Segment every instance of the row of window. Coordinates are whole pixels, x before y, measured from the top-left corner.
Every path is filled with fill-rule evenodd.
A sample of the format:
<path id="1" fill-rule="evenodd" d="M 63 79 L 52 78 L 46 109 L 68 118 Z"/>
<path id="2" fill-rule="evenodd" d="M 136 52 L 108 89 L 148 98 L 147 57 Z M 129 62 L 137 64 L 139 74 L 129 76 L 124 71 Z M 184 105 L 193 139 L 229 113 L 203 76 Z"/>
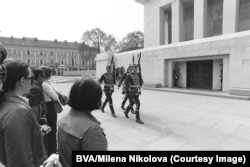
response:
<path id="1" fill-rule="evenodd" d="M 49 64 L 51 65 L 55 65 L 57 63 L 57 65 L 60 65 L 75 66 L 81 65 L 86 66 L 84 65 L 89 66 L 95 65 L 95 61 L 93 60 L 86 61 L 82 61 L 76 62 L 78 61 L 72 61 L 72 60 L 67 63 L 67 60 L 60 60 L 60 59 L 56 62 L 54 59 L 50 59 L 50 60 Z M 35 60 L 35 59 L 24 58 L 23 61 L 31 65 L 35 65 L 37 62 L 39 65 L 43 65 L 48 64 L 46 60 L 42 59 L 37 59 L 36 63 Z M 21 60 L 19 56 L 19 58 L 11 56 L 10 57 L 10 58 L 19 59 Z"/>
<path id="2" fill-rule="evenodd" d="M 205 17 L 204 25 L 199 25 L 205 27 L 203 32 L 204 38 L 209 37 L 221 35 L 223 34 L 223 7 L 224 1 L 230 1 L 228 0 L 207 0 L 206 8 L 202 7 L 206 14 Z M 184 0 L 183 3 L 183 9 L 182 14 L 183 12 L 182 24 L 183 24 L 180 28 L 180 41 L 186 41 L 194 39 L 194 31 L 195 27 L 194 22 L 194 8 L 195 0 Z M 250 0 L 239 0 L 238 5 L 234 6 L 237 8 L 238 14 L 236 14 L 236 18 L 231 18 L 236 20 L 235 26 L 236 28 L 235 32 L 247 31 L 245 30 L 250 30 Z M 162 26 L 160 28 L 162 29 L 161 34 L 162 37 L 160 42 L 162 45 L 172 43 L 172 15 L 172 6 L 168 5 L 160 10 L 162 11 L 161 17 L 165 17 L 165 19 L 161 19 Z"/>
<path id="3" fill-rule="evenodd" d="M 57 55 L 58 56 L 77 56 L 80 54 L 77 52 L 72 52 L 56 51 L 52 51 L 38 50 L 40 51 L 36 50 L 32 50 L 26 49 L 28 50 L 12 49 L 7 49 L 8 54 L 13 55 L 21 55 L 21 53 L 24 55 L 34 55 L 34 54 L 42 56 L 46 55 L 53 56 Z"/>

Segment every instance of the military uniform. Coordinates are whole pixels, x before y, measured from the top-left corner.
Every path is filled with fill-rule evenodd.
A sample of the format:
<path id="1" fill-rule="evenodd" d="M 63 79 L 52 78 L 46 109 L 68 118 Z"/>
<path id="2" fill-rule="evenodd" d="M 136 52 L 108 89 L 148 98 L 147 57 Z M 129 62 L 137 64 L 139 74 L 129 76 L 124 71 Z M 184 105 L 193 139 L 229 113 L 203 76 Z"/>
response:
<path id="1" fill-rule="evenodd" d="M 129 100 L 132 98 L 129 98 L 128 90 L 128 86 L 124 83 L 123 86 L 122 94 L 125 94 L 125 97 L 121 105 L 121 107 L 124 111 L 125 110 L 124 106 L 127 100 L 129 99 Z M 119 88 L 122 84 L 124 82 L 125 82 L 127 76 L 130 72 L 128 69 L 127 71 L 122 77 L 118 85 Z M 134 113 L 133 106 L 131 109 L 133 114 Z"/>
<path id="2" fill-rule="evenodd" d="M 140 108 L 140 102 L 139 97 L 141 94 L 141 87 L 143 82 L 142 78 L 140 74 L 136 72 L 131 72 L 127 77 L 125 83 L 128 87 L 128 94 L 130 99 L 130 103 L 126 109 L 124 113 L 125 113 L 126 118 L 128 118 L 128 113 L 130 109 L 131 109 L 134 104 L 136 104 L 135 115 L 136 113 L 136 122 L 141 124 L 145 123 L 144 122 L 140 120 L 140 116 L 139 112 Z M 136 66 L 134 63 L 132 66 Z"/>
<path id="3" fill-rule="evenodd" d="M 109 72 L 105 72 L 107 73 L 104 73 L 101 77 L 99 81 L 101 84 L 104 80 L 104 92 L 106 96 L 106 98 L 103 104 L 101 110 L 102 108 L 102 112 L 104 112 L 104 109 L 107 103 L 109 102 L 109 106 L 113 117 L 116 117 L 116 115 L 114 111 L 112 100 L 112 94 L 114 91 L 115 79 L 113 75 L 113 73 Z M 108 65 L 107 68 L 109 67 Z"/>

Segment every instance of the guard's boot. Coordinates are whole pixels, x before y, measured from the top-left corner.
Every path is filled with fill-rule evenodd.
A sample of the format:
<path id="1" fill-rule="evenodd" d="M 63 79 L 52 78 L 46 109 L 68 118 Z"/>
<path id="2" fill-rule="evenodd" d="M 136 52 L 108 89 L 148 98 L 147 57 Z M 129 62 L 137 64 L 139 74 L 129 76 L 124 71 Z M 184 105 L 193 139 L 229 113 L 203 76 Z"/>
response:
<path id="1" fill-rule="evenodd" d="M 107 101 L 105 100 L 101 108 L 101 110 L 104 114 L 104 109 L 107 103 Z"/>
<path id="2" fill-rule="evenodd" d="M 125 110 L 124 106 L 127 100 L 127 95 L 126 95 L 121 105 L 121 109 L 124 110 Z"/>
<path id="3" fill-rule="evenodd" d="M 113 105 L 112 104 L 108 105 L 110 106 L 110 110 L 111 110 L 112 117 L 117 117 L 114 111 Z"/>
<path id="4" fill-rule="evenodd" d="M 125 109 L 124 113 L 126 118 L 129 118 L 128 114 L 130 110 L 130 106 L 129 106 Z"/>
<path id="5" fill-rule="evenodd" d="M 144 122 L 140 120 L 140 116 L 139 111 L 136 111 L 136 122 L 140 124 L 144 124 Z"/>
<path id="6" fill-rule="evenodd" d="M 131 108 L 131 113 L 134 114 L 135 114 L 134 108 L 132 106 Z"/>
<path id="7" fill-rule="evenodd" d="M 122 111 L 123 110 L 125 110 L 124 105 L 123 103 L 121 106 Z"/>

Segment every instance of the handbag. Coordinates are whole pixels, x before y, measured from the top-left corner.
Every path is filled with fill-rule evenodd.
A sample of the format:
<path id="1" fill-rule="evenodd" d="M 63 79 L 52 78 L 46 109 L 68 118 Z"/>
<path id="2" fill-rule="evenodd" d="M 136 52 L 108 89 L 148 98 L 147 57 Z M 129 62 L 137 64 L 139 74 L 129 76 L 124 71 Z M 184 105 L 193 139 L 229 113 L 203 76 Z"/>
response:
<path id="1" fill-rule="evenodd" d="M 55 92 L 58 94 L 59 100 L 61 104 L 61 105 L 65 106 L 68 102 L 68 97 L 64 95 L 61 94 L 61 93 Z"/>
<path id="2" fill-rule="evenodd" d="M 63 110 L 62 106 L 59 101 L 53 101 L 54 108 L 57 113 L 61 113 Z"/>

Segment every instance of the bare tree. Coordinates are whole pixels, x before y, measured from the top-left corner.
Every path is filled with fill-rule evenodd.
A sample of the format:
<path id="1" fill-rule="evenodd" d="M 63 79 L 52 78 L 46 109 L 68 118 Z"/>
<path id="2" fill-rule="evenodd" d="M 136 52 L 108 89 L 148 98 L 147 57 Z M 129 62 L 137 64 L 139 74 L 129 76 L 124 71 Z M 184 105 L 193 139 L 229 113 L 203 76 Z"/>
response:
<path id="1" fill-rule="evenodd" d="M 106 38 L 104 46 L 105 48 L 104 49 L 106 52 L 109 51 L 115 52 L 117 48 L 117 42 L 114 36 L 112 35 L 108 35 Z"/>
<path id="2" fill-rule="evenodd" d="M 94 47 L 96 47 L 98 49 L 98 53 L 102 52 L 101 51 L 101 46 L 103 46 L 106 39 L 106 34 L 102 30 L 98 28 L 94 28 L 94 29 L 85 32 L 82 37 L 82 41 L 87 45 Z"/>

